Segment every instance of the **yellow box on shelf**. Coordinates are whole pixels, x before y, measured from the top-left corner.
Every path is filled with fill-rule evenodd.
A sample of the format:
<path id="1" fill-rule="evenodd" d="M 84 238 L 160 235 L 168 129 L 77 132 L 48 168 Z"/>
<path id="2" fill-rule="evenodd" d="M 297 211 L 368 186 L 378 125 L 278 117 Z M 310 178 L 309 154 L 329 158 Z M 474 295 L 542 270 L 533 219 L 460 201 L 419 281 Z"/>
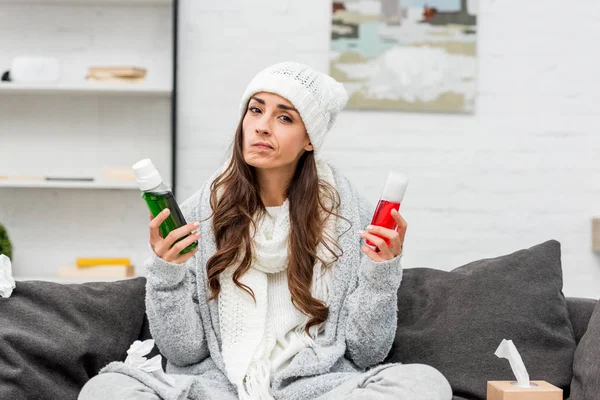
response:
<path id="1" fill-rule="evenodd" d="M 128 258 L 100 258 L 102 257 L 94 258 L 88 258 L 80 257 L 76 259 L 76 266 L 82 268 L 88 267 L 107 266 L 127 266 L 131 265 L 131 260 Z"/>

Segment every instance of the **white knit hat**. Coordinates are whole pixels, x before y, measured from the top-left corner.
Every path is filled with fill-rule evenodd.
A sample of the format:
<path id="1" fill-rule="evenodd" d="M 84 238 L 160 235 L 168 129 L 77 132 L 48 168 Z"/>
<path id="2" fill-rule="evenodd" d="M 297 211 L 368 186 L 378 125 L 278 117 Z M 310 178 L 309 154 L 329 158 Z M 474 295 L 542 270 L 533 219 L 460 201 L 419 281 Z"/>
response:
<path id="1" fill-rule="evenodd" d="M 240 109 L 242 116 L 246 111 L 248 102 L 251 96 L 259 92 L 267 92 L 279 95 L 289 100 L 299 112 L 316 153 L 320 150 L 326 134 L 333 125 L 339 112 L 343 109 L 348 100 L 348 95 L 343 85 L 327 75 L 302 64 L 294 62 L 283 62 L 268 67 L 256 75 L 246 89 L 241 100 Z"/>

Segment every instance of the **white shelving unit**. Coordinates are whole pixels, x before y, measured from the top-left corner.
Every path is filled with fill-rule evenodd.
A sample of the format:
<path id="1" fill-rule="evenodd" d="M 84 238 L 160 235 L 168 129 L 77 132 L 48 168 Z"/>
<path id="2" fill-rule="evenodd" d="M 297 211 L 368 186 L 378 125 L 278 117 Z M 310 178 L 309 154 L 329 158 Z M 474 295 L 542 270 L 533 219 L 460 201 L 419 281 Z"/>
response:
<path id="1" fill-rule="evenodd" d="M 110 181 L 104 173 L 105 168 L 128 169 L 139 159 L 150 157 L 168 183 L 172 175 L 172 160 L 173 4 L 173 0 L 0 0 L 0 74 L 9 69 L 13 58 L 22 55 L 55 57 L 61 65 L 60 82 L 49 84 L 28 84 L 0 81 L 0 221 L 5 226 L 13 244 L 13 274 L 21 280 L 32 279 L 69 283 L 83 282 L 97 279 L 57 277 L 58 266 L 73 264 L 77 257 L 129 257 L 136 269 L 136 276 L 144 275 L 143 262 L 148 256 L 148 212 L 135 181 Z M 85 79 L 90 66 L 143 66 L 148 72 L 145 82 L 128 84 L 90 82 Z M 47 180 L 37 177 L 94 177 L 95 181 Z"/>

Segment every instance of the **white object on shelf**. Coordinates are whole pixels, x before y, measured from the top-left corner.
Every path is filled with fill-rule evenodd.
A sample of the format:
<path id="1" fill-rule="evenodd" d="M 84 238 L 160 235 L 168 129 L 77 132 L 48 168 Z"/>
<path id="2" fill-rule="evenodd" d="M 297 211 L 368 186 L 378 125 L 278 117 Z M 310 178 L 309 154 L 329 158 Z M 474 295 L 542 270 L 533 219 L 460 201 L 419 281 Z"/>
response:
<path id="1" fill-rule="evenodd" d="M 64 93 L 69 94 L 80 94 L 84 95 L 91 94 L 111 94 L 134 95 L 145 95 L 168 96 L 172 94 L 171 88 L 164 86 L 150 85 L 146 83 L 136 84 L 118 84 L 96 83 L 66 84 L 31 84 L 8 82 L 10 83 L 0 83 L 0 94 L 60 94 Z"/>
<path id="2" fill-rule="evenodd" d="M 20 180 L 0 179 L 0 188 L 4 187 L 21 188 L 63 188 L 86 189 L 138 189 L 136 182 L 121 182 L 99 181 L 87 182 L 89 181 L 57 181 L 33 180 Z"/>
<path id="3" fill-rule="evenodd" d="M 60 78 L 60 64 L 57 58 L 52 57 L 30 56 L 19 56 L 14 58 L 13 58 L 10 69 L 10 75 L 11 81 L 20 83 L 47 84 L 55 84 Z"/>

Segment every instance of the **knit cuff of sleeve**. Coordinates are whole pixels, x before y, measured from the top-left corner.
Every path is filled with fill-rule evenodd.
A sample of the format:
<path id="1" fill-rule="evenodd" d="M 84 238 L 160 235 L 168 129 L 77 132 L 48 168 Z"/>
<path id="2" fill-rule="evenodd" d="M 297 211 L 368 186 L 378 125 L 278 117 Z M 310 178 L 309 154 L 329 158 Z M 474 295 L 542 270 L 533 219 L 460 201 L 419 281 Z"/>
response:
<path id="1" fill-rule="evenodd" d="M 396 291 L 399 287 L 402 279 L 402 270 L 401 261 L 402 255 L 399 255 L 389 260 L 381 262 L 372 261 L 366 254 L 363 259 L 360 277 L 359 280 L 376 290 L 381 290 L 385 291 L 390 290 Z"/>
<path id="2" fill-rule="evenodd" d="M 187 263 L 179 264 L 168 262 L 153 254 L 145 263 L 147 273 L 146 277 L 148 284 L 156 288 L 172 288 L 180 284 L 185 279 L 187 267 Z"/>

